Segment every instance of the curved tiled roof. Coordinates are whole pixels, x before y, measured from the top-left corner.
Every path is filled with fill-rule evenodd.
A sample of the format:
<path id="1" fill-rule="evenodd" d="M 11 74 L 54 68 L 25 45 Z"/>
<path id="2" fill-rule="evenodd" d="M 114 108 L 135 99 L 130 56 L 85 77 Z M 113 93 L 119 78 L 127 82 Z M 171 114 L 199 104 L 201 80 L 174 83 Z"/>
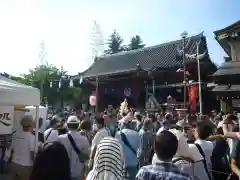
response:
<path id="1" fill-rule="evenodd" d="M 174 41 L 154 46 L 130 51 L 122 52 L 107 56 L 102 56 L 92 64 L 92 66 L 82 73 L 83 77 L 92 77 L 106 75 L 122 73 L 136 70 L 138 63 L 142 68 L 146 70 L 151 69 L 154 67 L 162 69 L 165 69 L 182 66 L 182 58 L 179 52 L 180 48 L 182 50 L 183 40 Z M 195 36 L 190 37 L 186 39 L 186 44 L 185 53 L 192 54 L 196 53 L 196 49 L 197 43 L 201 40 L 199 51 L 199 53 L 204 53 L 207 49 L 205 35 L 204 37 L 202 33 Z M 185 60 L 188 61 L 190 60 Z"/>
<path id="2" fill-rule="evenodd" d="M 235 75 L 240 74 L 240 62 L 238 61 L 230 61 L 223 63 L 218 69 L 212 76 L 218 76 L 231 75 Z"/>

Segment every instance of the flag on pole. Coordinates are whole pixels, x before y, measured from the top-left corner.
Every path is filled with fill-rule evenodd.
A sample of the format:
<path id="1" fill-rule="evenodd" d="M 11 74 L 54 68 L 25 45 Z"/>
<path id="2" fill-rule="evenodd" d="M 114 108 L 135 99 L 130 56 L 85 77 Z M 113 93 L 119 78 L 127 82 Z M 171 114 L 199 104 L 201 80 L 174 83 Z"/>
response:
<path id="1" fill-rule="evenodd" d="M 190 86 L 189 89 L 189 98 L 190 108 L 190 112 L 191 114 L 195 114 L 197 110 L 197 105 L 198 89 L 198 85 L 192 85 L 194 86 Z"/>

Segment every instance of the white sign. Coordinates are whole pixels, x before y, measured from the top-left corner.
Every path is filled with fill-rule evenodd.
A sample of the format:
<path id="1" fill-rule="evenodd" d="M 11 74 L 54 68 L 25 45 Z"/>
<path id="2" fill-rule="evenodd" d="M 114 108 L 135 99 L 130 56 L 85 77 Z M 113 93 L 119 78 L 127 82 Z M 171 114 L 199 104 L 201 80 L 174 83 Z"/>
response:
<path id="1" fill-rule="evenodd" d="M 12 106 L 0 106 L 0 134 L 11 134 L 13 130 L 13 119 L 14 107 Z"/>

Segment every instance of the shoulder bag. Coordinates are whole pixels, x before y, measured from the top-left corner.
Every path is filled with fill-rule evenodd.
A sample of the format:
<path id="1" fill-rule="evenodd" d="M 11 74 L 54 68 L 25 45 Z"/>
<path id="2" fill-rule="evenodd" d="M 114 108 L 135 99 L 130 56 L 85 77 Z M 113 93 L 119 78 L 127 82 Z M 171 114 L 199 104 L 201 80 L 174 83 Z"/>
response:
<path id="1" fill-rule="evenodd" d="M 127 138 L 125 134 L 121 131 L 120 132 L 121 138 L 124 144 L 132 151 L 134 155 L 138 155 L 137 154 L 136 150 L 132 147 Z"/>
<path id="2" fill-rule="evenodd" d="M 67 134 L 69 140 L 74 150 L 78 156 L 81 163 L 83 163 L 89 159 L 89 155 L 88 154 L 81 151 L 77 146 L 75 142 L 70 134 Z"/>
<path id="3" fill-rule="evenodd" d="M 48 134 L 46 135 L 46 139 L 44 140 L 47 140 L 51 134 L 52 133 L 52 129 L 50 129 Z"/>

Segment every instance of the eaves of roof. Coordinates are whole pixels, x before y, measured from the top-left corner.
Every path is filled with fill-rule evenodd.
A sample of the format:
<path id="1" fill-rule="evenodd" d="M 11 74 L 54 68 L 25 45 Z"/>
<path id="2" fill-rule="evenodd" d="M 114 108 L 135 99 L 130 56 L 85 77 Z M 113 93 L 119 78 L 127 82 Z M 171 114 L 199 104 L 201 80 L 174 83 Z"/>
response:
<path id="1" fill-rule="evenodd" d="M 227 53 L 230 57 L 231 51 L 230 47 L 227 42 L 225 42 L 225 40 L 220 38 L 220 36 L 224 36 L 223 35 L 227 37 L 228 36 L 227 34 L 234 31 L 239 28 L 240 28 L 240 21 L 238 21 L 222 29 L 215 31 L 214 30 L 215 38 L 220 45 L 224 50 L 226 53 L 226 55 Z"/>
<path id="2" fill-rule="evenodd" d="M 154 68 L 162 69 L 177 68 L 182 66 L 183 62 L 182 57 L 179 53 L 179 50 L 182 49 L 183 44 L 183 40 L 177 40 L 154 46 L 140 49 L 136 50 L 117 53 L 109 56 L 104 56 L 100 57 L 86 70 L 80 74 L 85 78 L 109 75 L 127 72 L 137 70 L 137 64 L 139 64 L 143 70 L 148 70 Z M 195 54 L 197 49 L 197 44 L 200 40 L 200 43 L 199 53 L 203 53 L 203 52 L 207 51 L 206 37 L 202 33 L 188 38 L 186 40 L 185 52 L 189 54 Z M 191 59 L 186 59 L 186 63 L 191 62 Z M 206 57 L 209 59 L 209 56 Z"/>

